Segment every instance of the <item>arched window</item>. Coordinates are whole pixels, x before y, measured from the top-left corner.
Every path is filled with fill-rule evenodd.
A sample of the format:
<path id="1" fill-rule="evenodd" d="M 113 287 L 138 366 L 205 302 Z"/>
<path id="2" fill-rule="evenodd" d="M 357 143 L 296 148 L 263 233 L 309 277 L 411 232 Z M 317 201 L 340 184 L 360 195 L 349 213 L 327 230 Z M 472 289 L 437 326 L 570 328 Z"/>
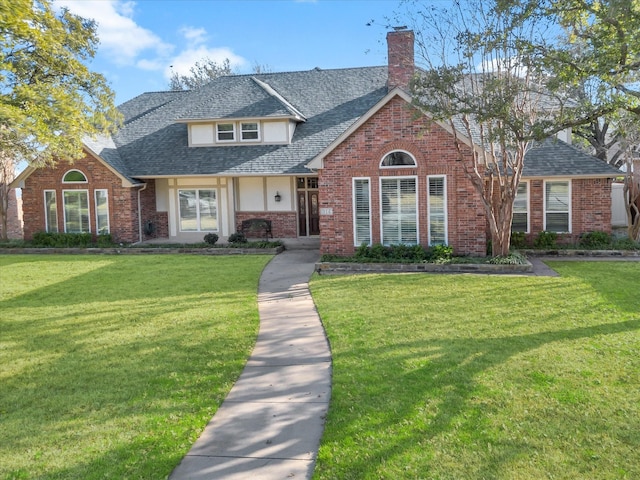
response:
<path id="1" fill-rule="evenodd" d="M 407 152 L 398 150 L 391 152 L 384 156 L 381 162 L 381 167 L 415 167 L 416 163 L 415 159 Z"/>
<path id="2" fill-rule="evenodd" d="M 63 177 L 63 183 L 87 183 L 87 178 L 81 171 L 77 170 L 68 170 Z"/>

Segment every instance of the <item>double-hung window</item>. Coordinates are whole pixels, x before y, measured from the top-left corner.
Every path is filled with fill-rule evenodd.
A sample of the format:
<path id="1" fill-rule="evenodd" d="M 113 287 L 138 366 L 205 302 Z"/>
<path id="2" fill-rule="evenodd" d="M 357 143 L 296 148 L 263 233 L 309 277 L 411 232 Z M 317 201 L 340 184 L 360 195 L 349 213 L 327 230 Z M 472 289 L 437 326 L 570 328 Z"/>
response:
<path id="1" fill-rule="evenodd" d="M 99 234 L 107 234 L 110 232 L 109 219 L 108 194 L 108 190 L 104 189 L 98 189 L 94 191 L 95 200 L 96 222 L 96 232 Z"/>
<path id="2" fill-rule="evenodd" d="M 443 245 L 447 244 L 447 205 L 446 180 L 446 176 L 428 176 L 428 204 L 429 226 L 429 245 Z"/>
<path id="3" fill-rule="evenodd" d="M 560 233 L 571 233 L 571 192 L 570 181 L 545 181 L 545 216 L 544 229 L 548 231 Z"/>
<path id="4" fill-rule="evenodd" d="M 382 177 L 380 181 L 381 207 L 381 223 L 382 241 L 383 245 L 402 244 L 417 245 L 418 233 L 417 204 L 417 182 L 415 177 Z"/>
<path id="5" fill-rule="evenodd" d="M 353 178 L 353 195 L 354 203 L 353 207 L 354 237 L 354 245 L 358 246 L 364 244 L 371 245 L 371 227 L 370 182 L 369 178 Z"/>
<path id="6" fill-rule="evenodd" d="M 179 190 L 180 231 L 187 232 L 216 231 L 218 230 L 216 189 L 191 189 L 189 190 Z"/>
<path id="7" fill-rule="evenodd" d="M 235 141 L 235 127 L 234 123 L 218 123 L 216 126 L 217 142 L 231 142 Z"/>
<path id="8" fill-rule="evenodd" d="M 45 212 L 45 228 L 46 232 L 58 233 L 58 225 L 57 202 L 57 195 L 55 190 L 44 190 Z"/>
<path id="9" fill-rule="evenodd" d="M 520 232 L 529 233 L 529 214 L 528 209 L 529 207 L 528 182 L 521 181 L 518 187 L 513 206 L 512 223 L 511 232 Z"/>
<path id="10" fill-rule="evenodd" d="M 241 136 L 241 141 L 260 141 L 259 131 L 259 127 L 258 123 L 254 122 L 243 122 L 240 124 Z"/>
<path id="11" fill-rule="evenodd" d="M 89 192 L 86 190 L 63 190 L 63 198 L 64 224 L 66 233 L 90 233 L 89 197 Z"/>

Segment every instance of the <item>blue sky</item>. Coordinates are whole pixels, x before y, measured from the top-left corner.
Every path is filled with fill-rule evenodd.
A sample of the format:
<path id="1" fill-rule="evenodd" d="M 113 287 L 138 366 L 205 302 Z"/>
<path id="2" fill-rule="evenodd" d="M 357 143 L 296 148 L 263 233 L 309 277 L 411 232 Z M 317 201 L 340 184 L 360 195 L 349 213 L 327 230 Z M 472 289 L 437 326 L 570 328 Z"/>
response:
<path id="1" fill-rule="evenodd" d="M 274 72 L 304 70 L 315 68 L 337 68 L 380 65 L 386 64 L 386 27 L 400 5 L 398 0 L 137 0 L 55 0 L 54 5 L 67 7 L 73 12 L 96 21 L 101 44 L 90 68 L 105 75 L 115 92 L 118 104 L 147 91 L 166 90 L 172 69 L 185 74 L 196 61 L 206 57 L 219 62 L 228 57 L 236 73 L 250 73 L 257 63 Z"/>

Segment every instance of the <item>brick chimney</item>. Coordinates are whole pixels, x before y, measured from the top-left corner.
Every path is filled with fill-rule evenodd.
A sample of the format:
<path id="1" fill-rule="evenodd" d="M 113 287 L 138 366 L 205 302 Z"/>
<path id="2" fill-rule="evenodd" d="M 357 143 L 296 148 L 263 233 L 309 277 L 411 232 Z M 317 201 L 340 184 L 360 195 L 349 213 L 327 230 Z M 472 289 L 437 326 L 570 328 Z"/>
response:
<path id="1" fill-rule="evenodd" d="M 407 89 L 415 70 L 414 55 L 414 32 L 406 27 L 394 27 L 394 31 L 388 32 L 387 36 L 388 52 L 388 77 L 387 86 L 389 91 L 396 87 Z"/>

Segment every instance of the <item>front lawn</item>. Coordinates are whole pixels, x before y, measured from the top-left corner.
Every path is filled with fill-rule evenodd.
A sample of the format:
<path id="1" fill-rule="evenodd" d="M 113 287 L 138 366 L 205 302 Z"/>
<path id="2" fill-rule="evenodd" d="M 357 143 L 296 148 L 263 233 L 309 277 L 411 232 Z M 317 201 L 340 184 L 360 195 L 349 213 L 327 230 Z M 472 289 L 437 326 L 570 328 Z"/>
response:
<path id="1" fill-rule="evenodd" d="M 640 476 L 640 262 L 553 262 L 551 266 L 561 272 L 560 278 L 459 275 L 393 275 L 315 276 L 311 282 L 312 294 L 330 338 L 333 359 L 333 387 L 330 409 L 315 472 L 314 479 L 634 479 Z"/>
<path id="2" fill-rule="evenodd" d="M 187 452 L 238 377 L 253 346 L 258 329 L 257 290 L 259 275 L 271 256 L 210 257 L 182 255 L 115 256 L 42 256 L 0 255 L 0 479 L 164 479 Z"/>

